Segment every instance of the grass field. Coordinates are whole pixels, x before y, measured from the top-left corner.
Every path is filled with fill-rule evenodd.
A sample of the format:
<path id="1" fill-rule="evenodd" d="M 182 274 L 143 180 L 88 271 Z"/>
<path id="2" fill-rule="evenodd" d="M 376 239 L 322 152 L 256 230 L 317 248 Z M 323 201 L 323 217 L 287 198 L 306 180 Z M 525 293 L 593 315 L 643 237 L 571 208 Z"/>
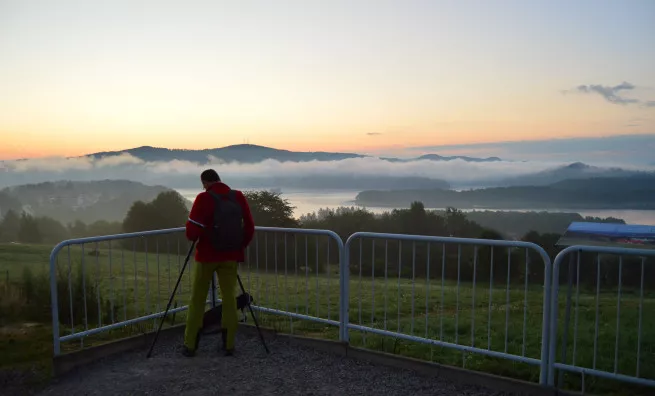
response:
<path id="1" fill-rule="evenodd" d="M 372 278 L 371 274 L 350 275 L 350 322 L 416 336 L 540 359 L 543 306 L 542 285 L 529 285 L 526 293 L 523 285 L 495 283 L 490 294 L 489 282 L 466 283 L 442 282 L 439 267 L 431 269 L 431 279 Z M 58 258 L 60 318 L 66 317 L 59 328 L 63 335 L 164 310 L 184 260 L 187 246 L 169 246 L 156 255 L 100 246 L 97 254 L 90 255 L 95 246 L 86 245 L 83 252 L 79 246 L 63 249 Z M 339 277 L 336 253 L 328 263 L 322 262 L 319 267 L 329 271 L 317 274 L 315 261 L 302 255 L 297 266 L 291 255 L 287 265 L 272 257 L 260 257 L 256 263 L 253 257 L 241 266 L 240 273 L 245 286 L 259 305 L 339 321 Z M 618 348 L 617 344 L 617 290 L 601 290 L 599 302 L 599 320 L 595 368 L 612 372 L 615 368 L 615 353 L 618 349 L 617 372 L 634 376 L 639 363 L 639 376 L 655 379 L 655 317 L 647 314 L 655 310 L 655 297 L 647 292 L 642 303 L 641 359 L 637 363 L 639 309 L 639 291 L 623 289 L 621 297 Z M 351 344 L 446 364 L 538 382 L 538 366 L 435 346 L 350 330 Z M 50 319 L 48 309 L 39 324 L 13 323 L 4 325 L 5 333 L 0 350 L 0 367 L 35 365 L 46 370 L 52 351 Z M 595 292 L 574 289 L 566 362 L 589 368 L 593 367 L 597 301 Z M 0 245 L 0 284 L 17 285 L 24 279 L 23 270 L 28 267 L 46 286 L 49 299 L 49 285 L 46 277 L 51 246 Z M 323 338 L 338 339 L 338 327 L 259 313 L 261 325 L 285 332 Z M 62 344 L 63 351 L 152 330 L 158 322 L 152 321 Z M 610 381 L 586 377 L 584 386 L 587 392 L 619 394 L 647 394 L 652 391 Z M 187 304 L 190 288 L 190 271 L 186 270 L 175 300 L 178 306 Z M 562 286 L 559 298 L 559 338 L 563 336 L 564 308 L 566 288 Z M 564 383 L 567 388 L 581 389 L 581 377 L 576 374 L 565 374 Z M 86 276 L 86 297 L 75 278 L 82 270 Z M 174 320 L 177 324 L 185 320 L 185 312 L 176 314 Z M 455 260 L 446 264 L 458 266 Z M 577 321 L 577 335 L 573 330 Z"/>

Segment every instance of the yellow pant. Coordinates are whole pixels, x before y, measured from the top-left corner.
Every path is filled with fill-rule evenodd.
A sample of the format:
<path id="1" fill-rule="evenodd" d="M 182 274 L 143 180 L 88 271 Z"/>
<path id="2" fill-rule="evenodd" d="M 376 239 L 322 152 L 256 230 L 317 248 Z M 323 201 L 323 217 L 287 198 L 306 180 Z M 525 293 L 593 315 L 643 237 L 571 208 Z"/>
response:
<path id="1" fill-rule="evenodd" d="M 227 330 L 226 349 L 234 349 L 234 343 L 238 322 L 235 289 L 237 278 L 237 261 L 225 261 L 227 262 L 205 263 L 195 263 L 192 275 L 193 282 L 190 302 L 187 317 L 184 343 L 190 350 L 195 350 L 197 336 L 202 324 L 208 290 L 214 272 L 217 272 L 219 286 L 222 302 L 222 321 L 221 325 L 223 329 Z"/>

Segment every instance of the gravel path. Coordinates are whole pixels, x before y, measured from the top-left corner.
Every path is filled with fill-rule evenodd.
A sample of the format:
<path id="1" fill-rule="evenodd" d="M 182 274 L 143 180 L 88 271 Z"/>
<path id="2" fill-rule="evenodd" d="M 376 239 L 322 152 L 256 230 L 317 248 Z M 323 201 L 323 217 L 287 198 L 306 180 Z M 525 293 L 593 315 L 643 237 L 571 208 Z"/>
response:
<path id="1" fill-rule="evenodd" d="M 509 394 L 472 386 L 456 384 L 442 379 L 422 376 L 414 372 L 376 365 L 304 347 L 282 338 L 274 338 L 266 340 L 272 354 L 266 354 L 258 338 L 245 335 L 237 336 L 237 351 L 233 357 L 221 357 L 215 352 L 220 336 L 212 335 L 204 338 L 195 357 L 187 358 L 180 354 L 181 336 L 160 339 L 151 358 L 145 359 L 146 350 L 138 350 L 104 359 L 76 370 L 47 386 L 39 395 L 246 395 L 250 396 L 267 395 L 434 395 L 505 395 Z"/>

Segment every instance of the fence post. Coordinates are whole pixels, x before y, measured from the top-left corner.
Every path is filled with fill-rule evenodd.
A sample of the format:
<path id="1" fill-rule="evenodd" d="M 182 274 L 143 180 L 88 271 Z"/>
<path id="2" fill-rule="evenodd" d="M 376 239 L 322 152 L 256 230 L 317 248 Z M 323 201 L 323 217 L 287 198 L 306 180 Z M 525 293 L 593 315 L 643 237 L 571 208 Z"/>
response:
<path id="1" fill-rule="evenodd" d="M 550 319 L 548 324 L 550 327 L 550 332 L 548 340 L 548 349 L 549 349 L 547 361 L 548 366 L 546 386 L 555 387 L 555 370 L 554 365 L 556 357 L 558 313 L 559 277 L 559 273 L 560 265 L 563 260 L 572 250 L 570 246 L 559 253 L 558 254 L 553 262 L 551 283 L 550 302 Z"/>
<path id="2" fill-rule="evenodd" d="M 562 337 L 561 359 L 562 363 L 566 363 L 567 355 L 567 348 L 569 328 L 570 324 L 572 291 L 574 272 L 574 256 L 569 253 L 568 268 L 568 273 L 567 288 L 565 312 L 564 327 Z M 564 373 L 560 372 L 558 374 L 558 387 L 562 389 L 564 378 Z M 553 281 L 559 282 L 559 278 Z"/>
<path id="3" fill-rule="evenodd" d="M 347 343 L 349 342 L 349 333 L 348 331 L 349 317 L 349 248 L 350 244 L 348 239 L 345 245 L 340 246 L 340 302 L 340 341 Z"/>
<path id="4" fill-rule="evenodd" d="M 57 256 L 60 250 L 68 243 L 62 242 L 54 247 L 50 255 L 49 262 L 50 266 L 49 270 L 50 274 L 51 309 L 54 355 L 56 356 L 60 355 L 60 342 L 59 329 L 58 306 L 58 297 L 56 273 L 56 268 Z"/>

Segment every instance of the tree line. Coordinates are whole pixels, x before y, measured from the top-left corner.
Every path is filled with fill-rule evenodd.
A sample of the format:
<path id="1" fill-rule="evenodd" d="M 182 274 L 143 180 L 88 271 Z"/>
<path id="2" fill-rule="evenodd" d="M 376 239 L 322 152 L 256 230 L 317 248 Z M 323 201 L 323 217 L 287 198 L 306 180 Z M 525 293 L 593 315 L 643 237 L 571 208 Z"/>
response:
<path id="1" fill-rule="evenodd" d="M 103 220 L 96 221 L 88 224 L 78 220 L 70 223 L 64 224 L 48 216 L 34 216 L 24 211 L 19 214 L 15 211 L 9 210 L 0 223 L 0 243 L 15 242 L 30 244 L 55 244 L 65 239 L 88 237 L 98 235 L 105 235 L 116 234 L 122 232 L 122 224 L 119 222 L 110 222 Z"/>
<path id="2" fill-rule="evenodd" d="M 544 269 L 541 258 L 534 252 L 517 249 L 479 247 L 405 242 L 366 240 L 354 243 L 350 250 L 350 275 L 363 277 L 380 276 L 414 278 L 440 278 L 442 273 L 447 280 L 473 281 L 474 276 L 477 282 L 511 282 L 537 284 L 543 283 Z M 244 191 L 257 226 L 326 229 L 334 231 L 343 241 L 357 231 L 504 240 L 504 235 L 493 228 L 483 226 L 469 218 L 466 213 L 454 208 L 439 212 L 426 210 L 422 202 L 413 202 L 409 209 L 395 209 L 378 215 L 360 207 L 342 207 L 334 209 L 321 209 L 294 219 L 294 207 L 279 193 L 268 191 Z M 186 223 L 189 211 L 186 200 L 174 190 L 161 193 L 151 202 L 133 202 L 122 223 L 97 222 L 87 225 L 78 221 L 65 226 L 47 217 L 32 217 L 24 213 L 20 216 L 7 213 L 0 227 L 0 241 L 15 240 L 26 243 L 55 243 L 68 238 L 179 227 Z M 248 252 L 252 263 L 258 256 L 261 270 L 293 273 L 298 270 L 310 273 L 335 271 L 338 261 L 337 246 L 326 238 L 305 237 L 301 235 L 266 235 L 260 231 Z M 597 256 L 583 255 L 580 261 L 580 282 L 584 285 L 595 285 L 598 276 L 604 286 L 617 285 L 619 262 L 618 257 L 602 256 L 599 274 Z M 124 249 L 153 252 L 173 251 L 179 246 L 188 246 L 183 234 L 156 237 L 127 239 L 121 242 Z M 552 261 L 561 250 L 556 244 L 561 235 L 557 233 L 542 233 L 532 230 L 516 239 L 535 243 L 544 248 Z M 625 258 L 622 264 L 622 286 L 639 287 L 641 278 L 641 260 Z M 655 287 L 655 266 L 647 261 L 644 270 L 646 287 Z M 560 270 L 562 279 L 569 275 L 567 264 Z M 595 219 L 601 221 L 623 222 L 617 219 Z"/>

